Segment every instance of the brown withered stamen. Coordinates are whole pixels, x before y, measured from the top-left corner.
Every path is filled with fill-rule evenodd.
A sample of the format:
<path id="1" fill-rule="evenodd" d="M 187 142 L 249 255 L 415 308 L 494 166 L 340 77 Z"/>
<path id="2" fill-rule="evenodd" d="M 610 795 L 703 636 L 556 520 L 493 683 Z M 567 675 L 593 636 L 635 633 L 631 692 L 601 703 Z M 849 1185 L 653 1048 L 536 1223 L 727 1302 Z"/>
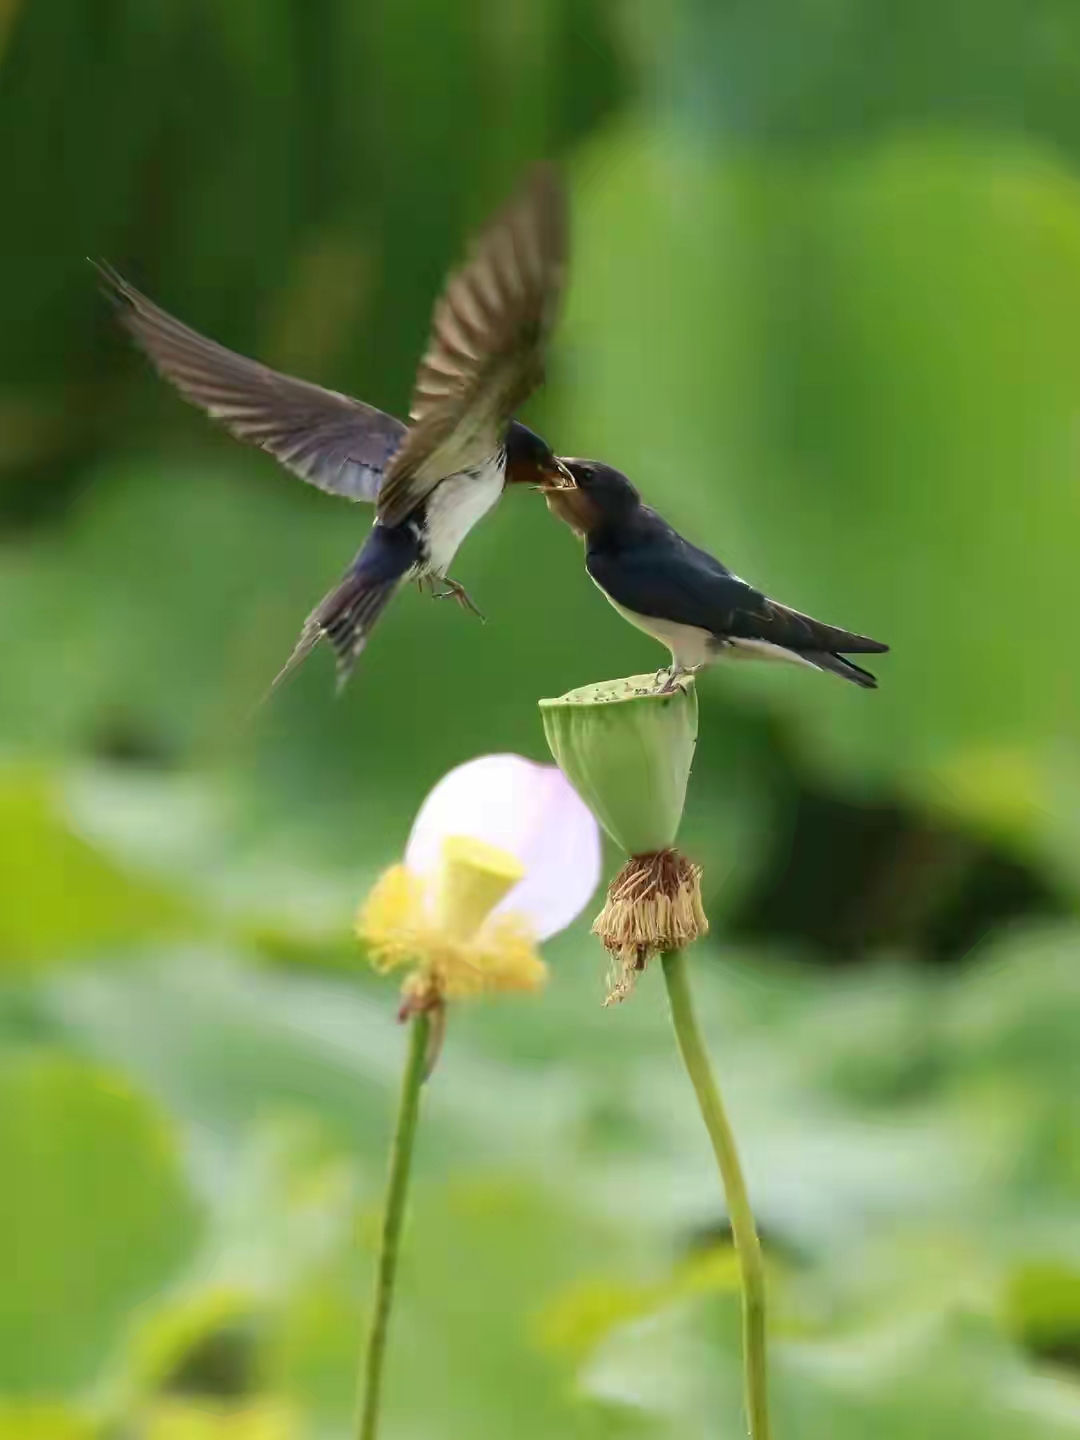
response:
<path id="1" fill-rule="evenodd" d="M 668 849 L 632 857 L 612 881 L 604 908 L 592 926 L 613 960 L 609 992 L 604 1004 L 619 1003 L 631 994 L 638 975 L 655 955 L 683 948 L 708 932 L 708 921 L 702 906 L 700 881 L 702 870 L 676 850 Z"/>

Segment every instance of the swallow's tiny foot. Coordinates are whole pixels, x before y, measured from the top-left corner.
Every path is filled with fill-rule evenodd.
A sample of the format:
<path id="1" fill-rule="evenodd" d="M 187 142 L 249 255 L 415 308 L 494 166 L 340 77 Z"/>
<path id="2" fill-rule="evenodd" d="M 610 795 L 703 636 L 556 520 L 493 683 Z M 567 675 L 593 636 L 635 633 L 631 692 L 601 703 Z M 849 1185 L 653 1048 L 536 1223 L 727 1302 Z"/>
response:
<path id="1" fill-rule="evenodd" d="M 665 683 L 657 689 L 659 694 L 668 694 L 673 693 L 680 688 L 680 682 L 684 676 L 695 677 L 700 670 L 705 669 L 704 665 L 689 667 L 682 667 L 673 665 L 667 669 L 663 669 L 657 672 L 657 684 L 662 674 L 667 676 Z"/>
<path id="2" fill-rule="evenodd" d="M 477 616 L 482 623 L 486 623 L 486 618 L 472 600 L 463 586 L 450 577 L 444 577 L 445 582 L 449 588 L 442 592 L 434 592 L 437 598 L 454 598 L 461 607 Z"/>

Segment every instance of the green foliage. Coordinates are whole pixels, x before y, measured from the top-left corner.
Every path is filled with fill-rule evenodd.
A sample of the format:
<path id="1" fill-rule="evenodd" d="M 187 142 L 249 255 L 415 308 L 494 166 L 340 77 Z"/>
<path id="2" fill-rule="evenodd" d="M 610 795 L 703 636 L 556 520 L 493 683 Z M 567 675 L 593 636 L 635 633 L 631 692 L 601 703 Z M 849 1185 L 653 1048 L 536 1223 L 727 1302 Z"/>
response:
<path id="1" fill-rule="evenodd" d="M 69 951 L 122 946 L 126 942 L 144 942 L 152 933 L 174 931 L 188 918 L 185 905 L 173 895 L 131 876 L 82 839 L 63 818 L 58 796 L 43 773 L 14 770 L 0 773 L 0 968 L 9 973 L 66 958 Z"/>
<path id="2" fill-rule="evenodd" d="M 132 1311 L 148 1302 L 191 1256 L 198 1218 L 179 1168 L 166 1121 L 117 1074 L 57 1053 L 11 1055 L 0 1072 L 0 1164 L 6 1179 L 0 1197 L 0 1243 L 5 1281 L 0 1308 L 0 1385 L 11 1394 L 69 1394 L 90 1385 L 129 1325 Z"/>
<path id="3" fill-rule="evenodd" d="M 1061 628 L 1032 618 L 1067 613 L 1080 507 L 1069 443 L 1080 364 L 1075 318 L 1080 301 L 1080 190 L 1065 167 L 1029 148 L 945 135 L 922 136 L 810 166 L 780 158 L 714 157 L 675 133 L 625 126 L 603 138 L 590 150 L 569 335 L 576 359 L 574 382 L 554 401 L 558 421 L 596 453 L 615 456 L 694 538 L 727 554 L 772 593 L 891 641 L 895 653 L 880 667 L 891 696 L 884 707 L 795 675 L 739 675 L 749 688 L 781 691 L 824 763 L 901 785 L 964 816 L 1050 848 L 1071 830 L 1073 758 L 1060 743 L 1080 722 L 1076 676 L 1060 659 Z M 645 272 L 658 279 L 632 306 L 625 301 Z M 1060 860 L 1072 870 L 1076 852 L 1070 838 Z M 614 255 L 604 237 L 622 237 Z"/>
<path id="4" fill-rule="evenodd" d="M 94 1440 L 96 1428 L 76 1414 L 60 1406 L 31 1404 L 5 1404 L 0 1407 L 0 1437 L 4 1440 Z"/>
<path id="5" fill-rule="evenodd" d="M 449 766 L 489 749 L 546 758 L 536 698 L 660 664 L 663 654 L 597 599 L 573 540 L 530 494 L 513 494 L 467 543 L 458 570 L 490 624 L 409 593 L 394 606 L 340 702 L 324 655 L 262 709 L 257 707 L 305 616 L 359 546 L 370 516 L 318 494 L 223 438 L 144 373 L 98 299 L 86 254 L 110 257 L 179 314 L 229 344 L 404 413 L 434 291 L 469 231 L 535 155 L 559 153 L 574 185 L 574 267 L 547 390 L 529 412 L 562 453 L 598 454 L 625 469 L 673 523 L 783 601 L 891 642 L 875 696 L 782 666 L 719 670 L 700 680 L 701 727 L 681 844 L 701 861 L 716 943 L 693 953 L 703 1012 L 762 1222 L 773 1296 L 777 1440 L 1057 1440 L 1077 1433 L 1080 949 L 1080 688 L 1070 629 L 1076 606 L 1076 397 L 1080 383 L 1080 129 L 1076 104 L 1080 19 L 1058 0 L 902 7 L 526 0 L 512 6 L 420 0 L 134 0 L 108 5 L 0 0 L 0 157 L 5 181 L 0 400 L 0 1440 L 341 1440 L 349 1423 L 402 1040 L 391 990 L 363 971 L 350 924 L 366 885 L 400 850 L 420 797 Z M 551 947 L 547 995 L 456 1012 L 425 1110 L 388 1380 L 387 1436 L 701 1440 L 739 1427 L 738 1317 L 725 1217 L 654 976 L 619 1013 L 602 1011 L 603 963 L 585 927 Z M 912 935 L 911 944 L 840 970 L 775 915 L 778 880 L 819 899 L 826 871 L 854 932 Z M 955 956 L 1003 914 L 978 883 L 984 855 L 1026 878 L 1018 924 L 980 944 L 962 967 L 919 968 L 923 929 L 874 922 L 945 911 Z M 809 837 L 816 868 L 797 874 L 792 838 L 815 800 L 843 814 L 904 816 L 870 881 L 824 822 Z M 766 919 L 747 934 L 745 896 Z"/>

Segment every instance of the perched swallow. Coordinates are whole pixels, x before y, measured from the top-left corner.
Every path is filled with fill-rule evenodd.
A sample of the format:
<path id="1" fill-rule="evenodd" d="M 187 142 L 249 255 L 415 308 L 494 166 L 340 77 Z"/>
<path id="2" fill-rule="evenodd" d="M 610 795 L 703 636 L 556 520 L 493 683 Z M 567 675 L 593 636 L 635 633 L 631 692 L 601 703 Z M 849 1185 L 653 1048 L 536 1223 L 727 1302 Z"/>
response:
<path id="1" fill-rule="evenodd" d="M 696 672 L 724 654 L 788 660 L 829 671 L 866 688 L 876 688 L 876 678 L 844 657 L 846 653 L 884 653 L 889 646 L 863 636 L 829 626 L 771 600 L 735 575 L 712 556 L 687 542 L 654 510 L 643 504 L 637 490 L 623 474 L 607 465 L 587 460 L 567 459 L 563 462 L 575 481 L 575 489 L 546 489 L 548 507 L 585 539 L 587 573 L 617 611 L 633 625 L 667 646 L 673 659 L 664 689 L 673 689 L 680 674 Z"/>
<path id="2" fill-rule="evenodd" d="M 566 272 L 567 230 L 565 193 L 553 168 L 540 165 L 518 195 L 482 232 L 464 266 L 451 275 L 434 309 L 431 337 L 416 377 L 408 424 L 345 395 L 275 372 L 200 335 L 163 311 L 108 267 L 98 266 L 125 325 L 162 376 L 240 440 L 265 450 L 298 476 L 328 493 L 376 503 L 376 522 L 342 581 L 311 613 L 276 685 L 326 637 L 336 652 L 340 686 L 347 678 L 379 615 L 406 579 L 434 588 L 441 582 L 466 608 L 476 608 L 447 572 L 465 535 L 496 504 L 506 483 L 526 482 L 548 489 L 573 483 L 545 441 L 511 417 L 544 378 L 544 353 Z"/>

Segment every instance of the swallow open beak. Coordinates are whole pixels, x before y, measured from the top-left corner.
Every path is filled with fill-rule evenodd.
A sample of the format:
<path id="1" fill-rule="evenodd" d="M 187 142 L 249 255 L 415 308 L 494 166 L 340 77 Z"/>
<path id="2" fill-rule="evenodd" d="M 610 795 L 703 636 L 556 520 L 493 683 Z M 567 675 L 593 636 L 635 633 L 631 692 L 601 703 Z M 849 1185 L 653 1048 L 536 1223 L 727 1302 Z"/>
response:
<path id="1" fill-rule="evenodd" d="M 549 493 L 557 491 L 563 491 L 577 488 L 576 482 L 572 474 L 563 462 L 556 457 L 552 457 L 553 465 L 545 470 L 543 481 L 533 487 L 542 493 Z"/>

